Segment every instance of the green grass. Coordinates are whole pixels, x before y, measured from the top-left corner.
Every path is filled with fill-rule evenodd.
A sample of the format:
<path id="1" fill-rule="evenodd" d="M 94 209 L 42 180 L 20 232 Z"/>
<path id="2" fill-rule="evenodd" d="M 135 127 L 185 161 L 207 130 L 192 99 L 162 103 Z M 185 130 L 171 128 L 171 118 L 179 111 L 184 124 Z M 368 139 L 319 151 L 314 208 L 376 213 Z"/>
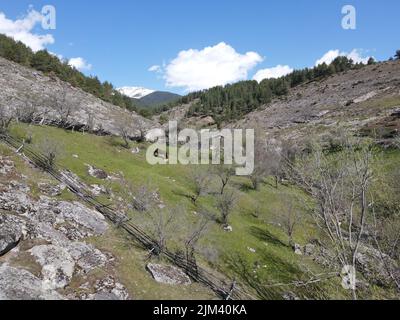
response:
<path id="1" fill-rule="evenodd" d="M 285 208 L 281 195 L 288 195 L 308 201 L 305 195 L 297 188 L 280 185 L 277 190 L 272 186 L 272 182 L 268 181 L 262 185 L 259 191 L 249 189 L 250 182 L 247 178 L 235 177 L 231 183 L 231 188 L 235 188 L 238 195 L 238 204 L 230 219 L 230 225 L 234 228 L 232 233 L 224 232 L 219 224 L 213 223 L 206 237 L 201 241 L 199 253 L 211 248 L 217 253 L 215 260 L 204 254 L 198 259 L 203 266 L 212 267 L 232 278 L 237 278 L 247 285 L 254 295 L 257 291 L 260 298 L 281 299 L 283 292 L 291 291 L 303 297 L 314 298 L 350 298 L 349 293 L 340 288 L 340 283 L 337 279 L 313 286 L 312 290 L 292 287 L 270 288 L 264 287 L 278 283 L 286 283 L 301 279 L 305 280 L 307 270 L 317 273 L 326 271 L 309 258 L 295 255 L 293 251 L 288 245 L 288 240 L 284 232 L 276 225 L 277 218 Z M 33 132 L 33 146 L 37 145 L 46 138 L 54 139 L 62 146 L 63 152 L 58 161 L 59 165 L 72 171 L 88 184 L 102 184 L 106 183 L 88 175 L 86 163 L 101 169 L 112 175 L 122 172 L 125 179 L 137 186 L 145 184 L 157 187 L 163 201 L 170 207 L 179 205 L 185 209 L 185 217 L 179 217 L 180 225 L 176 235 L 189 227 L 184 224 L 196 219 L 193 211 L 198 211 L 200 207 L 216 214 L 214 193 L 218 188 L 218 180 L 210 182 L 211 195 L 201 197 L 195 206 L 186 195 L 190 194 L 193 186 L 189 178 L 190 168 L 178 165 L 174 166 L 167 165 L 151 166 L 145 160 L 146 144 L 138 145 L 141 149 L 140 154 L 133 154 L 128 150 L 120 147 L 117 138 L 102 137 L 67 131 L 50 127 L 42 126 L 30 128 Z M 126 234 L 114 229 L 109 234 L 91 240 L 98 246 L 114 254 L 117 258 L 116 266 L 120 278 L 127 285 L 133 296 L 142 299 L 179 299 L 190 298 L 209 299 L 213 294 L 196 284 L 186 288 L 163 286 L 154 282 L 145 270 L 146 253 L 132 245 Z M 301 207 L 304 218 L 295 233 L 294 240 L 302 246 L 317 235 L 316 230 L 305 209 Z M 19 124 L 12 128 L 12 134 L 21 137 L 25 135 L 26 125 Z M 121 187 L 116 183 L 106 184 L 117 194 Z M 256 207 L 263 208 L 257 217 L 253 214 Z M 68 199 L 69 194 L 65 193 L 61 197 Z"/>

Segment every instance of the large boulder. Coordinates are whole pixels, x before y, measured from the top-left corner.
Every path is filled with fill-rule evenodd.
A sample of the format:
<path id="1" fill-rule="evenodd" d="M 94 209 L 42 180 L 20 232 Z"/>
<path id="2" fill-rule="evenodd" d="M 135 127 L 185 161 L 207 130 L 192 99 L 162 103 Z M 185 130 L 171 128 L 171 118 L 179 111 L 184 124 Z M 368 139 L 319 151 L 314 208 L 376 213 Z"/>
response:
<path id="1" fill-rule="evenodd" d="M 0 266 L 0 300 L 63 300 L 64 298 L 60 294 L 53 290 L 48 290 L 42 286 L 42 281 L 26 270 L 15 268 L 4 264 Z"/>
<path id="2" fill-rule="evenodd" d="M 73 275 L 75 266 L 75 262 L 72 257 L 67 250 L 62 247 L 53 245 L 43 245 L 34 247 L 29 251 L 35 258 L 37 262 L 41 265 L 42 269 L 41 273 L 43 277 L 43 288 L 50 290 L 54 289 L 65 288 L 70 282 Z"/>
<path id="3" fill-rule="evenodd" d="M 12 215 L 6 214 L 0 212 L 0 256 L 5 254 L 17 246 L 22 237 L 22 223 L 21 219 L 17 217 Z"/>
<path id="4" fill-rule="evenodd" d="M 147 268 L 155 280 L 160 283 L 176 285 L 187 285 L 191 284 L 190 278 L 180 269 L 176 267 L 168 265 L 152 264 L 147 264 Z"/>

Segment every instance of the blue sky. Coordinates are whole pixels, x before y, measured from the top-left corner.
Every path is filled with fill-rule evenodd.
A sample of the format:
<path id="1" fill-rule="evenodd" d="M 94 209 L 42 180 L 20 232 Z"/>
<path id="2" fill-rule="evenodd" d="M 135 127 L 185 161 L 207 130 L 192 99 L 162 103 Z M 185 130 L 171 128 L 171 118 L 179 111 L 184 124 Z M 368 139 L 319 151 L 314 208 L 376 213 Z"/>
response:
<path id="1" fill-rule="evenodd" d="M 48 50 L 67 58 L 82 58 L 92 67 L 81 71 L 99 76 L 100 80 L 109 80 L 116 86 L 142 86 L 159 90 L 167 90 L 180 93 L 216 84 L 252 78 L 258 71 L 263 70 L 259 75 L 269 75 L 297 68 L 312 66 L 328 52 L 335 55 L 334 49 L 343 54 L 355 54 L 361 58 L 373 56 L 380 60 L 384 60 L 393 55 L 400 46 L 399 40 L 400 20 L 400 0 L 345 0 L 303 0 L 299 1 L 289 0 L 272 1 L 262 0 L 222 0 L 214 1 L 152 0 L 140 1 L 116 0 L 112 1 L 0 0 L 0 10 L 3 14 L 4 23 L 26 18 L 29 6 L 39 12 L 44 5 L 54 5 L 57 11 L 57 30 L 42 30 L 39 24 L 27 31 L 33 34 L 50 34 L 55 43 L 44 45 Z M 345 30 L 341 27 L 342 7 L 347 4 L 353 5 L 357 11 L 357 30 Z M 159 66 L 152 68 L 158 72 L 148 71 L 151 66 Z M 181 51 L 186 51 L 179 57 Z"/>

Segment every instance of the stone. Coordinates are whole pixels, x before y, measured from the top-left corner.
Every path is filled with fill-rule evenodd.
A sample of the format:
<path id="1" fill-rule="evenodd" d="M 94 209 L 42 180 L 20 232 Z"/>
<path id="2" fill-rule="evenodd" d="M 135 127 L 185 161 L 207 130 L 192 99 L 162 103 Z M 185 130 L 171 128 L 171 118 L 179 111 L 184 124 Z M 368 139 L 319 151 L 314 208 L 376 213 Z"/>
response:
<path id="1" fill-rule="evenodd" d="M 7 158 L 4 158 L 0 156 L 0 174 L 5 175 L 7 175 L 13 172 L 15 167 L 14 164 L 14 162 Z"/>
<path id="2" fill-rule="evenodd" d="M 22 233 L 21 220 L 17 217 L 7 214 L 0 213 L 0 256 L 4 255 L 17 246 L 22 237 Z"/>
<path id="3" fill-rule="evenodd" d="M 64 297 L 55 291 L 44 288 L 41 280 L 26 270 L 15 268 L 4 264 L 0 266 L 0 300 L 64 300 Z"/>
<path id="4" fill-rule="evenodd" d="M 90 165 L 87 165 L 88 169 L 88 174 L 93 177 L 99 179 L 104 180 L 108 178 L 108 174 L 103 170 L 98 168 L 96 168 Z"/>
<path id="5" fill-rule="evenodd" d="M 113 276 L 109 276 L 104 279 L 96 281 L 95 287 L 96 293 L 91 295 L 89 295 L 89 299 L 94 300 L 129 300 L 129 294 L 124 286 L 116 281 L 116 280 Z"/>
<path id="6" fill-rule="evenodd" d="M 102 252 L 91 245 L 85 243 L 79 242 L 74 242 L 66 246 L 66 249 L 77 264 L 85 274 L 96 268 L 100 268 L 105 266 L 108 260 L 108 259 Z"/>
<path id="7" fill-rule="evenodd" d="M 49 196 L 52 197 L 60 196 L 64 190 L 65 190 L 66 186 L 62 184 L 60 185 L 53 185 L 49 183 L 43 182 L 37 184 L 40 191 L 44 194 Z"/>
<path id="8" fill-rule="evenodd" d="M 50 290 L 53 289 L 65 288 L 70 282 L 74 272 L 75 264 L 74 260 L 67 250 L 62 247 L 54 245 L 42 245 L 34 247 L 29 251 L 35 258 L 37 262 L 41 265 L 42 269 L 41 273 L 43 277 L 43 288 Z"/>
<path id="9" fill-rule="evenodd" d="M 187 285 L 191 284 L 190 278 L 180 269 L 176 267 L 170 265 L 166 265 L 154 264 L 149 263 L 146 267 L 156 281 L 160 283 L 175 285 Z"/>
<path id="10" fill-rule="evenodd" d="M 307 256 L 313 256 L 316 252 L 316 246 L 313 244 L 310 243 L 308 244 L 304 247 L 304 254 Z"/>
<path id="11" fill-rule="evenodd" d="M 291 301 L 297 301 L 301 299 L 298 296 L 292 292 L 286 292 L 288 293 L 284 293 L 282 297 L 283 297 L 284 300 Z"/>
<path id="12" fill-rule="evenodd" d="M 102 185 L 99 185 L 95 184 L 90 186 L 91 188 L 91 193 L 95 196 L 99 196 L 103 194 L 103 195 L 108 193 L 106 188 Z"/>
<path id="13" fill-rule="evenodd" d="M 299 255 L 303 255 L 303 251 L 301 246 L 298 244 L 294 244 L 294 245 L 293 249 L 295 254 Z"/>
<path id="14" fill-rule="evenodd" d="M 224 231 L 229 232 L 233 232 L 233 230 L 232 226 L 228 226 L 230 225 L 224 227 Z"/>
<path id="15" fill-rule="evenodd" d="M 10 182 L 9 186 L 1 188 L 4 189 L 0 193 L 0 209 L 8 211 L 16 212 L 17 213 L 24 214 L 33 210 L 34 206 L 34 201 L 26 194 L 29 192 L 29 188 L 25 185 L 14 182 Z"/>

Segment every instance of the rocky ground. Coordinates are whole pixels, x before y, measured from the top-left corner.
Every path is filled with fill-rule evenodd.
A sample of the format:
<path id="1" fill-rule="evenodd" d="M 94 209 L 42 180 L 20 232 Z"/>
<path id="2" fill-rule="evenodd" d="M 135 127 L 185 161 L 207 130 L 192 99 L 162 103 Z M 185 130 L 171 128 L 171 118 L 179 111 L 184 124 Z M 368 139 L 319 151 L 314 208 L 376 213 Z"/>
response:
<path id="1" fill-rule="evenodd" d="M 102 235 L 108 230 L 109 226 L 102 215 L 76 201 L 61 201 L 55 198 L 65 187 L 54 182 L 42 181 L 38 182 L 39 194 L 35 197 L 26 177 L 18 173 L 12 160 L 6 157 L 1 157 L 0 164 L 0 299 L 120 299 L 124 300 L 131 298 L 127 290 L 116 278 L 113 271 L 113 265 L 115 258 L 109 253 L 100 251 L 86 241 L 89 237 Z"/>
<path id="2" fill-rule="evenodd" d="M 129 112 L 121 108 L 105 102 L 54 77 L 45 76 L 40 72 L 17 64 L 0 57 L 0 87 L 2 88 L 0 92 L 0 105 L 5 107 L 9 110 L 15 110 L 22 115 L 26 115 L 31 113 L 35 114 L 36 121 L 49 124 L 55 124 L 60 121 L 68 115 L 68 122 L 69 126 L 79 129 L 86 127 L 90 127 L 94 132 L 119 135 L 121 131 L 121 125 L 126 126 L 127 134 L 132 138 L 137 138 L 141 136 L 141 130 L 145 131 L 157 125 L 133 112 Z"/>

